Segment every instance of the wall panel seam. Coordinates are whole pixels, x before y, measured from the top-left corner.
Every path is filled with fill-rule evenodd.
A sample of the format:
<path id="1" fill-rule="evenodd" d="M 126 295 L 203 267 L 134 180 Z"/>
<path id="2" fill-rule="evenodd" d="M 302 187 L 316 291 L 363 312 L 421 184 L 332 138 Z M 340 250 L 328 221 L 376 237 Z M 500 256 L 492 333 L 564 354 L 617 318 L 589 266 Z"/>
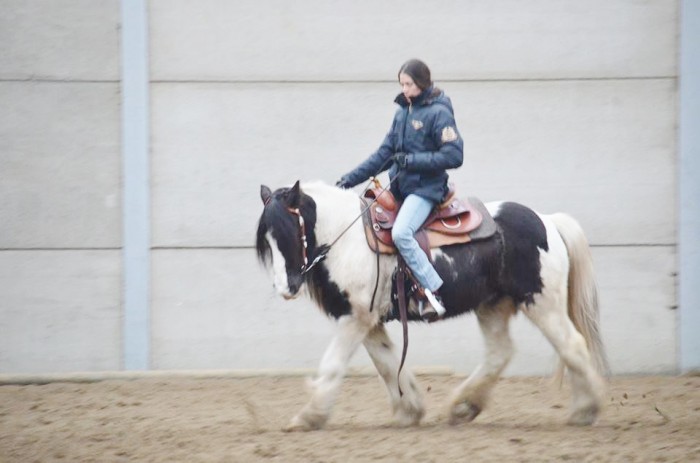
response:
<path id="1" fill-rule="evenodd" d="M 329 84 L 393 84 L 397 81 L 391 80 L 314 80 L 290 79 L 232 79 L 228 80 L 224 79 L 155 79 L 150 81 L 151 84 L 229 84 L 304 84 L 308 85 Z M 669 76 L 627 77 L 593 78 L 536 78 L 514 79 L 436 79 L 436 83 L 507 83 L 530 82 L 596 82 L 619 81 L 639 81 L 668 80 L 675 81 L 678 77 L 674 75 Z"/>
<path id="2" fill-rule="evenodd" d="M 89 83 L 87 84 L 106 83 L 118 84 L 122 81 L 118 80 L 104 80 L 82 79 L 38 79 L 34 78 L 20 79 L 10 79 L 0 78 L 0 83 Z"/>

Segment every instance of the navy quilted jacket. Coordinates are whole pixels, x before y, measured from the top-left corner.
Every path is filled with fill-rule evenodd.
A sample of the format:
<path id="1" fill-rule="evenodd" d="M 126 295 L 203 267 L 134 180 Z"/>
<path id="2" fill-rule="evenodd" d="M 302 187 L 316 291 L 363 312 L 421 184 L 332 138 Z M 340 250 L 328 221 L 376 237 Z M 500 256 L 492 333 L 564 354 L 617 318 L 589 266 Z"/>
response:
<path id="1" fill-rule="evenodd" d="M 453 109 L 450 99 L 439 89 L 431 87 L 423 91 L 410 105 L 402 93 L 398 95 L 394 101 L 400 106 L 396 113 L 390 129 L 379 149 L 352 171 L 343 177 L 352 187 L 389 168 L 389 178 L 396 178 L 391 186 L 391 190 L 399 201 L 411 194 L 416 194 L 437 204 L 442 201 L 447 193 L 448 174 L 445 170 L 460 167 L 463 161 L 463 143 L 455 124 Z M 405 167 L 400 168 L 390 160 L 396 152 L 407 152 Z"/>

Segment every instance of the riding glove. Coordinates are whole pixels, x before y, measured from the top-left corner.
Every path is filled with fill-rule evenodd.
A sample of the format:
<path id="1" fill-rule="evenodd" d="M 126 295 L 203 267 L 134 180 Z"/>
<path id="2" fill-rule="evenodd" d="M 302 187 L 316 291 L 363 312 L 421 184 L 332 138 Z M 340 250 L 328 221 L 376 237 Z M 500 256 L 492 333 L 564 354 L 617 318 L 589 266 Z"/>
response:
<path id="1" fill-rule="evenodd" d="M 353 186 L 349 180 L 348 181 L 347 177 L 343 176 L 340 180 L 337 181 L 335 185 L 340 188 L 343 189 L 347 189 L 352 187 Z"/>

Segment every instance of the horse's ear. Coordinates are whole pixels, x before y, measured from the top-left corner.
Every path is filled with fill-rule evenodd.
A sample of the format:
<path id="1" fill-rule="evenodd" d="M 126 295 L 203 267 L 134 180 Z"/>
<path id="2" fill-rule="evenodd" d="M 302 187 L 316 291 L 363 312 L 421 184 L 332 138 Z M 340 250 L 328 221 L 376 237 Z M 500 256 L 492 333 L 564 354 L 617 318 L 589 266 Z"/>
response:
<path id="1" fill-rule="evenodd" d="M 287 202 L 289 207 L 294 208 L 298 208 L 300 204 L 300 182 L 297 180 L 296 182 L 289 191 L 287 197 Z"/>
<path id="2" fill-rule="evenodd" d="M 260 195 L 262 200 L 265 205 L 271 200 L 272 193 L 270 189 L 270 188 L 265 185 L 261 185 L 260 190 Z"/>

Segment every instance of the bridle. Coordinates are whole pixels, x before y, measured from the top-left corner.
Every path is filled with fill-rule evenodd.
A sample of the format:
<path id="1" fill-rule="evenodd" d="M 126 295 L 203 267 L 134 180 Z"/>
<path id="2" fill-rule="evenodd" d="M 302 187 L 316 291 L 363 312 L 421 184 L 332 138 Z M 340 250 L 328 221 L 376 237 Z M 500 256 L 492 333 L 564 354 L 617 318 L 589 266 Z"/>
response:
<path id="1" fill-rule="evenodd" d="M 308 244 L 306 235 L 305 222 L 303 217 L 300 212 L 299 208 L 293 208 L 287 207 L 287 211 L 294 215 L 298 217 L 300 235 L 302 259 L 301 274 L 302 276 L 312 269 L 317 263 L 316 260 L 309 267 L 308 262 Z"/>
<path id="2" fill-rule="evenodd" d="M 328 245 L 320 246 L 313 260 L 309 263 L 308 252 L 308 243 L 306 233 L 305 222 L 299 208 L 286 207 L 287 211 L 298 218 L 299 230 L 301 246 L 302 263 L 300 270 L 302 276 L 304 276 L 327 257 L 328 252 L 339 240 L 378 200 L 389 188 L 396 176 L 390 180 L 389 184 L 380 191 L 376 196 L 344 230 Z M 367 185 L 364 190 L 368 189 L 369 183 L 374 182 L 376 186 L 380 185 L 378 181 L 375 177 L 371 177 Z M 268 197 L 264 202 L 265 207 L 271 202 L 272 198 Z"/>
<path id="3" fill-rule="evenodd" d="M 286 210 L 291 214 L 297 216 L 299 226 L 302 258 L 301 273 L 303 275 L 309 271 L 314 266 L 319 262 L 314 261 L 310 267 L 308 264 L 308 244 L 306 234 L 305 222 L 299 208 L 286 207 Z M 264 208 L 271 202 L 272 198 L 271 196 L 264 200 Z"/>

